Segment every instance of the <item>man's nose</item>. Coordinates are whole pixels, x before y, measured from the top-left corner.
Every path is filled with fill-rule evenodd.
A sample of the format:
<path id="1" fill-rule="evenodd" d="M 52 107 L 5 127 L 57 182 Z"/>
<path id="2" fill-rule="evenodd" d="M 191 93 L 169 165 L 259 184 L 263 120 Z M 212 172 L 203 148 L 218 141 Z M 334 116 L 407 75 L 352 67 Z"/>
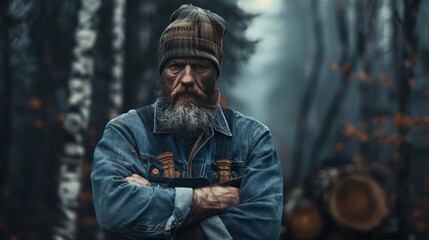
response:
<path id="1" fill-rule="evenodd" d="M 181 83 L 184 85 L 192 85 L 195 81 L 194 74 L 192 68 L 190 64 L 187 64 L 184 69 L 184 74 L 182 78 L 181 79 Z"/>

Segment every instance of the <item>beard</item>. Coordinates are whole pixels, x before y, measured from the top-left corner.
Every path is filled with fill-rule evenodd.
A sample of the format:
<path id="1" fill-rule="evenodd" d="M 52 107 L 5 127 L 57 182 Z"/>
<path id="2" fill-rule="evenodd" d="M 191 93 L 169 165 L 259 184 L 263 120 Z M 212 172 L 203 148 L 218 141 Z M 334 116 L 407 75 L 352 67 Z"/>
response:
<path id="1" fill-rule="evenodd" d="M 158 121 L 170 132 L 173 134 L 190 138 L 196 137 L 200 134 L 208 131 L 214 125 L 215 119 L 215 115 L 217 108 L 217 93 L 214 85 L 209 87 L 207 91 L 203 92 L 193 87 L 186 87 L 181 85 L 171 92 L 167 88 L 165 79 L 161 79 L 161 86 L 158 98 L 158 104 L 160 112 Z"/>

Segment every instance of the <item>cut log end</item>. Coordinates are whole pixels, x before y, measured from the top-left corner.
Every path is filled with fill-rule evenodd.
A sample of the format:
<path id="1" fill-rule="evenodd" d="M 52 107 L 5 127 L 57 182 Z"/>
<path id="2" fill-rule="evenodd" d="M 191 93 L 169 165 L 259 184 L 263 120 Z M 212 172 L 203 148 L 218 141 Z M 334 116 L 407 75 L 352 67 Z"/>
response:
<path id="1" fill-rule="evenodd" d="M 384 220 L 388 213 L 388 209 L 386 199 L 386 195 L 384 191 L 376 181 L 369 176 L 356 173 L 352 173 L 339 178 L 335 181 L 333 187 L 329 200 L 329 208 L 332 216 L 338 223 L 355 230 L 364 231 L 368 231 L 375 228 Z"/>

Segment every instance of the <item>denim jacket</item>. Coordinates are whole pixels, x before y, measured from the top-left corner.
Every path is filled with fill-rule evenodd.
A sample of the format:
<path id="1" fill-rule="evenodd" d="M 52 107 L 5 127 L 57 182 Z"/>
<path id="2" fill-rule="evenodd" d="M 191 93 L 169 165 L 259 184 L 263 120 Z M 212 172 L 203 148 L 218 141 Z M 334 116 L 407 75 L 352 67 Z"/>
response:
<path id="1" fill-rule="evenodd" d="M 165 134 L 165 144 L 174 155 L 176 175 L 186 176 L 189 171 L 194 177 L 206 177 L 213 183 L 217 175 L 215 165 L 215 131 L 228 136 L 232 136 L 232 165 L 231 173 L 233 177 L 243 176 L 240 189 L 240 204 L 222 213 L 202 220 L 200 224 L 208 239 L 278 239 L 279 235 L 282 215 L 282 179 L 280 163 L 271 135 L 267 127 L 255 120 L 234 111 L 233 132 L 231 132 L 224 114 L 219 108 L 216 114 L 214 128 L 202 138 L 188 170 L 188 159 L 182 146 L 176 142 L 177 136 L 166 133 L 165 129 L 157 120 L 157 109 L 156 104 L 151 105 L 154 109 L 154 129 L 147 129 L 134 109 L 113 119 L 107 124 L 102 138 L 95 149 L 91 176 L 94 204 L 98 221 L 104 230 L 127 239 L 163 238 L 168 239 L 174 238 L 175 232 L 185 220 L 191 208 L 193 192 L 191 188 L 167 188 L 162 181 L 157 181 L 158 169 L 163 169 L 156 159 L 158 146 L 147 139 L 153 139 L 147 134 Z M 135 173 L 151 181 L 152 187 L 141 186 L 130 184 L 125 178 Z"/>

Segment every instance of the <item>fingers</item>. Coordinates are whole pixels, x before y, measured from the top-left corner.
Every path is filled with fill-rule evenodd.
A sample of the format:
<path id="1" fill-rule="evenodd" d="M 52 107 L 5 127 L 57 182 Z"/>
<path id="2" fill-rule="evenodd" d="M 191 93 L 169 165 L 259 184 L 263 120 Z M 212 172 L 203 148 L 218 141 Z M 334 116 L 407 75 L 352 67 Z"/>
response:
<path id="1" fill-rule="evenodd" d="M 131 176 L 125 178 L 129 183 L 138 185 L 143 186 L 151 186 L 150 182 L 144 178 L 136 174 L 132 174 Z"/>
<path id="2" fill-rule="evenodd" d="M 240 192 L 239 188 L 233 187 L 227 187 L 231 193 L 237 196 L 239 196 Z"/>
<path id="3" fill-rule="evenodd" d="M 228 191 L 229 189 L 229 193 L 228 200 L 230 201 L 229 205 L 231 206 L 235 206 L 239 204 L 240 202 L 240 196 L 239 198 L 240 193 L 239 189 L 234 187 L 227 187 Z"/>

